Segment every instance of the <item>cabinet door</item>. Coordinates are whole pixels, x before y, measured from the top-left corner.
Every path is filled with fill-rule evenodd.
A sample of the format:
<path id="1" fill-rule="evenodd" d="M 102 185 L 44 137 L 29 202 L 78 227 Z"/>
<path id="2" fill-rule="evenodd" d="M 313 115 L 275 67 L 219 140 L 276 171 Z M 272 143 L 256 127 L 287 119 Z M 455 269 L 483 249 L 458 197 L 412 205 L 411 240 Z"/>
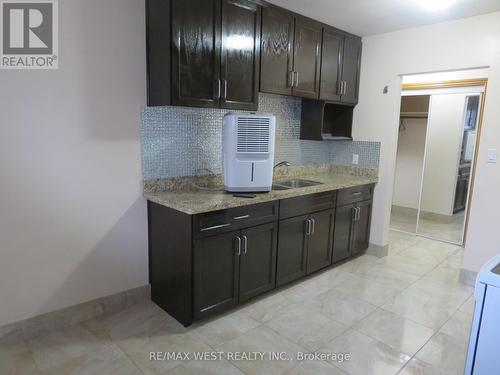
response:
<path id="1" fill-rule="evenodd" d="M 350 256 L 351 248 L 351 235 L 353 227 L 354 214 L 355 210 L 353 205 L 346 205 L 348 206 L 337 207 L 335 215 L 335 225 L 333 243 L 333 249 L 332 262 L 334 263 L 344 259 Z"/>
<path id="2" fill-rule="evenodd" d="M 309 235 L 307 257 L 307 273 L 310 273 L 331 265 L 332 261 L 332 243 L 334 223 L 334 210 L 326 210 L 328 211 L 323 211 L 313 214 L 311 214 L 310 219 L 312 222 L 311 234 Z"/>
<path id="3" fill-rule="evenodd" d="M 301 17 L 296 17 L 295 27 L 294 48 L 294 61 L 295 81 L 293 91 L 294 96 L 317 99 L 319 96 L 319 84 L 321 52 L 321 45 L 322 29 L 320 24 L 314 21 Z"/>
<path id="4" fill-rule="evenodd" d="M 231 232 L 201 239 L 194 241 L 193 249 L 194 313 L 195 319 L 200 318 L 231 307 L 237 305 L 238 301 L 239 259 L 237 248 L 237 239 L 240 232 Z"/>
<path id="5" fill-rule="evenodd" d="M 344 88 L 345 92 L 342 96 L 341 101 L 349 104 L 357 104 L 358 100 L 360 66 L 362 45 L 360 39 L 354 37 L 346 36 L 345 39 L 343 53 L 342 78 L 344 82 Z"/>
<path id="6" fill-rule="evenodd" d="M 283 285 L 301 277 L 306 274 L 307 248 L 306 228 L 307 228 L 308 215 L 306 215 L 279 221 L 279 228 L 278 252 L 277 261 L 277 285 Z"/>
<path id="7" fill-rule="evenodd" d="M 257 4 L 244 0 L 222 0 L 222 38 L 221 61 L 221 107 L 231 109 L 256 110 L 258 105 L 260 54 L 260 8 Z"/>
<path id="8" fill-rule="evenodd" d="M 352 236 L 352 245 L 351 254 L 353 255 L 358 253 L 367 249 L 369 245 L 369 241 L 371 218 L 371 213 L 372 201 L 365 201 L 363 202 L 357 203 L 357 219 L 356 219 Z"/>
<path id="9" fill-rule="evenodd" d="M 342 70 L 342 60 L 344 40 L 344 35 L 327 28 L 323 28 L 323 35 L 321 61 L 320 99 L 332 101 L 340 101 L 340 81 Z"/>
<path id="10" fill-rule="evenodd" d="M 239 301 L 242 302 L 260 294 L 275 288 L 276 263 L 277 231 L 278 227 L 277 223 L 270 223 L 241 231 L 242 245 L 242 251 L 240 259 Z"/>
<path id="11" fill-rule="evenodd" d="M 220 0 L 173 0 L 171 5 L 172 35 L 172 105 L 207 107 L 219 107 L 219 97 L 218 90 L 219 86 L 220 60 Z"/>
<path id="12" fill-rule="evenodd" d="M 262 17 L 261 67 L 260 72 L 260 91 L 262 92 L 287 95 L 291 95 L 291 78 L 290 74 L 293 68 L 293 56 L 294 18 L 292 14 L 282 10 L 271 7 L 264 7 Z"/>

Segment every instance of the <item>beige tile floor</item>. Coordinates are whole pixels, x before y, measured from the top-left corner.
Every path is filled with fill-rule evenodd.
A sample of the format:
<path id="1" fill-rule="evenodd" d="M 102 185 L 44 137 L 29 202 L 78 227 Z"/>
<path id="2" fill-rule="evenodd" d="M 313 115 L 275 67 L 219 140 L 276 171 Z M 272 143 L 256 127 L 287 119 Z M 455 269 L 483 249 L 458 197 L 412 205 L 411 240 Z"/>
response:
<path id="1" fill-rule="evenodd" d="M 65 330 L 20 343 L 0 343 L 0 374 L 166 374 L 377 374 L 461 374 L 463 369 L 473 307 L 472 290 L 458 281 L 462 249 L 458 247 L 391 231 L 390 255 L 381 259 L 365 255 L 246 305 L 236 310 L 185 329 L 152 303 L 142 303 L 119 313 L 91 320 Z M 225 353 L 240 352 L 285 352 L 288 360 L 242 360 L 226 357 L 218 361 L 200 360 L 184 361 L 180 359 L 164 361 L 150 361 L 150 352 L 189 352 L 220 351 Z M 352 360 L 301 361 L 296 358 L 296 353 L 350 353 Z"/>

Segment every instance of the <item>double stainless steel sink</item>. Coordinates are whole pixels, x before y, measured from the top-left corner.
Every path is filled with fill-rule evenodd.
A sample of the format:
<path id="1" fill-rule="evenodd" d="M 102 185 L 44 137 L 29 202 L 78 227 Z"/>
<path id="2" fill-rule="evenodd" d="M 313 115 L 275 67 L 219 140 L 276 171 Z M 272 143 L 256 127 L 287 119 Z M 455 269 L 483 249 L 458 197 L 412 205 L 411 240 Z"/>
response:
<path id="1" fill-rule="evenodd" d="M 291 180 L 277 182 L 272 185 L 272 189 L 275 190 L 285 190 L 313 186 L 320 185 L 323 183 L 314 181 L 301 179 L 293 179 Z"/>

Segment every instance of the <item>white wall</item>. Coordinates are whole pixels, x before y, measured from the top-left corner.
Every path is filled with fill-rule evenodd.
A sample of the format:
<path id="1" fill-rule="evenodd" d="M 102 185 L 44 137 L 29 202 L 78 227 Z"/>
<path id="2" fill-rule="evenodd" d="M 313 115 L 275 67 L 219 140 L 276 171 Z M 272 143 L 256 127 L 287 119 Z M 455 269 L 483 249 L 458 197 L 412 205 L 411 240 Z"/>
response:
<path id="1" fill-rule="evenodd" d="M 400 75 L 405 74 L 455 70 L 489 66 L 489 81 L 485 112 L 474 191 L 472 199 L 471 218 L 467 240 L 463 267 L 470 270 L 478 270 L 487 259 L 500 252 L 500 235 L 498 229 L 498 210 L 500 206 L 500 196 L 497 192 L 500 181 L 500 173 L 498 164 L 487 164 L 487 148 L 500 148 L 500 108 L 497 104 L 500 100 L 500 12 L 487 15 L 364 38 L 360 94 L 360 101 L 355 111 L 353 128 L 354 138 L 381 141 L 381 161 L 379 175 L 380 181 L 376 190 L 373 215 L 371 242 L 384 246 L 387 242 L 395 165 L 400 103 L 401 80 Z M 383 94 L 383 89 L 386 84 L 389 88 L 388 94 Z"/>
<path id="2" fill-rule="evenodd" d="M 407 208 L 418 209 L 420 195 L 424 158 L 427 123 L 427 119 L 403 119 L 403 128 L 399 133 L 395 175 L 394 184 L 393 205 Z"/>
<path id="3" fill-rule="evenodd" d="M 142 198 L 139 139 L 139 107 L 145 103 L 145 45 L 144 2 L 137 0 L 64 0 L 59 2 L 60 58 L 58 71 L 0 71 L 0 302 L 0 325 L 121 291 L 147 284 L 147 235 L 145 202 Z"/>
<path id="4" fill-rule="evenodd" d="M 453 210 L 459 162 L 460 158 L 466 100 L 467 94 L 442 94 L 431 96 L 427 137 L 424 174 L 422 189 L 422 200 L 421 205 L 423 211 L 446 216 L 453 216 Z"/>

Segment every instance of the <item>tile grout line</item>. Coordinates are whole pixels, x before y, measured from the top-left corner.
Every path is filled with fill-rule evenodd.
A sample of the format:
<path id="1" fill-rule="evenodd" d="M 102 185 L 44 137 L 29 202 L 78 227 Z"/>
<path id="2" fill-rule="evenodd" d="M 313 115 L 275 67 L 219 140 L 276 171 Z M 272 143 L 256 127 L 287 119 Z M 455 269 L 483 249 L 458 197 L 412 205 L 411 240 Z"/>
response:
<path id="1" fill-rule="evenodd" d="M 400 374 L 403 370 L 412 359 L 416 359 L 427 364 L 432 367 L 436 367 L 424 361 L 417 358 L 416 357 L 417 354 L 436 336 L 442 328 L 457 312 L 468 300 L 471 297 L 469 296 L 455 311 L 454 313 L 450 315 L 446 321 L 435 330 L 434 328 L 428 327 L 426 328 L 430 328 L 435 332 L 420 348 L 407 362 L 396 374 Z M 443 260 L 436 265 L 433 269 L 419 277 L 418 279 L 403 290 L 407 290 L 409 286 L 413 285 L 420 280 L 421 280 L 427 275 L 436 269 L 442 264 L 449 258 L 453 256 L 459 251 L 459 247 L 453 252 L 453 253 L 449 255 Z M 444 369 L 440 368 L 441 370 L 445 371 Z M 413 246 L 412 244 L 408 249 Z"/>
<path id="2" fill-rule="evenodd" d="M 40 375 L 42 374 L 42 372 L 39 367 L 39 366 L 35 360 L 35 359 L 32 348 L 31 347 L 27 341 L 23 338 L 22 342 L 28 350 L 31 359 L 35 367 L 35 368 Z"/>

